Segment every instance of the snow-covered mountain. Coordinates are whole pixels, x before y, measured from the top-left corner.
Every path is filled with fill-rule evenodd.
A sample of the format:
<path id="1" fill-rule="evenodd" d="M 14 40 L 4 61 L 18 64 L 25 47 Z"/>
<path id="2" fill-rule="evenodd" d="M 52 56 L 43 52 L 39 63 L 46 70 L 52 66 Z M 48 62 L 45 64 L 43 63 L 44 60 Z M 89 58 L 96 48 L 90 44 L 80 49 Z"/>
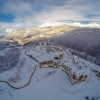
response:
<path id="1" fill-rule="evenodd" d="M 11 28 L 13 29 L 6 29 L 5 32 L 9 33 L 13 31 L 14 30 L 16 29 Z"/>
<path id="2" fill-rule="evenodd" d="M 53 44 L 67 47 L 77 51 L 81 53 L 86 53 L 86 55 L 90 55 L 95 58 L 100 60 L 100 54 L 99 50 L 100 46 L 100 31 L 99 24 L 90 24 L 72 23 L 65 23 L 55 22 L 57 23 L 52 22 L 50 23 L 45 23 L 39 27 L 35 28 L 29 28 L 11 29 L 7 29 L 6 32 L 5 36 L 1 36 L 0 43 L 0 49 L 3 49 L 10 46 L 25 45 L 30 45 L 34 43 L 36 43 L 36 41 L 43 41 L 48 40 L 53 43 Z M 79 53 L 78 55 L 80 55 Z M 99 62 L 98 60 L 97 62 Z"/>
<path id="3" fill-rule="evenodd" d="M 68 24 L 61 22 L 47 22 L 49 23 L 44 23 L 39 27 L 43 27 L 56 26 L 63 26 Z"/>
<path id="4" fill-rule="evenodd" d="M 48 41 L 45 42 L 38 42 L 38 44 L 28 45 L 24 46 L 20 46 L 12 47 L 14 48 L 9 47 L 3 50 L 0 50 L 0 58 L 2 61 L 0 60 L 0 100 L 4 100 L 9 99 L 16 100 L 20 99 L 25 100 L 33 100 L 31 99 L 40 100 L 62 100 L 60 99 L 67 100 L 65 99 L 72 100 L 86 100 L 87 96 L 90 100 L 94 99 L 95 100 L 99 100 L 100 98 L 100 67 L 79 57 L 72 54 L 68 48 L 63 48 L 60 46 L 56 46 L 52 44 Z M 17 59 L 17 60 L 14 59 L 15 55 Z M 3 64 L 6 60 L 6 65 Z"/>
<path id="5" fill-rule="evenodd" d="M 51 39 L 51 43 L 52 41 L 53 43 L 61 45 L 72 49 L 76 50 L 80 52 L 84 52 L 88 55 L 90 55 L 99 59 L 100 59 L 99 57 L 100 53 L 99 51 L 100 43 L 100 29 L 94 28 L 79 28 L 77 29 L 76 29 L 66 32 L 65 33 L 58 37 L 54 37 Z"/>
<path id="6" fill-rule="evenodd" d="M 78 22 L 73 23 L 69 23 L 57 22 L 47 22 L 49 23 L 44 23 L 39 27 L 50 27 L 51 26 L 52 27 L 59 26 L 57 27 L 61 26 L 65 26 L 66 28 L 66 26 L 79 27 L 85 27 L 96 28 L 100 28 L 100 25 L 96 23 L 86 24 L 76 23 Z"/>

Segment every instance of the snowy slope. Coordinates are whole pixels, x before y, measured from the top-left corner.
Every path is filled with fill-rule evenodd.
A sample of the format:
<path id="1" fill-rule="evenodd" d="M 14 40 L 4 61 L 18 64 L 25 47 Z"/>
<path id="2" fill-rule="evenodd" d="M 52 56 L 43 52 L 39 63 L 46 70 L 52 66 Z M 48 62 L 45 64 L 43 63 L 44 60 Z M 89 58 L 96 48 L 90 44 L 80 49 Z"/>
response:
<path id="1" fill-rule="evenodd" d="M 0 81 L 0 100 L 85 100 L 86 95 L 87 96 L 91 99 L 88 100 L 92 100 L 93 97 L 95 99 L 93 100 L 98 100 L 100 99 L 96 99 L 100 97 L 100 78 L 96 76 L 96 72 L 95 74 L 91 69 L 95 70 L 100 71 L 100 67 L 94 64 L 84 60 L 76 56 L 71 54 L 69 50 L 59 47 L 52 45 L 45 45 L 45 42 L 44 45 L 41 45 L 41 44 L 31 47 L 27 46 L 23 48 L 22 47 L 18 47 L 20 50 L 20 56 L 19 61 L 15 67 L 7 71 L 0 73 L 0 80 L 5 80 L 7 81 L 14 86 L 19 87 L 25 85 L 28 81 L 31 74 L 35 67 L 35 66 L 44 61 L 47 61 L 54 60 L 55 62 L 59 62 L 58 67 L 59 68 L 52 68 L 54 67 L 46 68 L 39 68 L 39 66 L 37 66 L 36 70 L 29 85 L 24 88 L 20 89 L 17 90 L 10 87 L 5 83 L 1 83 Z M 66 73 L 62 71 L 62 63 L 64 63 L 65 62 L 73 68 L 74 71 L 75 67 L 82 66 L 83 70 L 85 66 L 88 66 L 88 69 L 87 69 L 89 77 L 86 81 L 81 82 L 74 85 L 72 85 Z M 59 56 L 60 53 L 63 53 L 63 58 L 58 61 L 53 59 L 55 58 L 53 57 Z M 39 61 L 39 63 L 34 60 L 33 58 L 34 58 Z M 79 64 L 75 64 L 75 60 L 77 62 L 78 60 Z M 62 51 L 57 48 L 63 49 L 63 51 Z M 77 73 L 79 73 L 81 74 L 82 69 L 81 71 Z M 78 71 L 76 70 L 75 70 L 76 72 Z"/>

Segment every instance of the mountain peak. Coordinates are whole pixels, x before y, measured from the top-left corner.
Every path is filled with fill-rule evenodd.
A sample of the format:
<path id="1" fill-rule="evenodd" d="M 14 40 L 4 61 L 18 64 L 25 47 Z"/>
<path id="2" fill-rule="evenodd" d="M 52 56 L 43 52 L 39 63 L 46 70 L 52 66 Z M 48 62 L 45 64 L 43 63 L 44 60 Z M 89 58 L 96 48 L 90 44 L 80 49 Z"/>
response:
<path id="1" fill-rule="evenodd" d="M 79 27 L 83 27 L 96 28 L 100 28 L 100 24 L 95 23 L 85 24 L 74 22 L 75 23 L 71 23 L 57 22 L 46 22 L 48 23 L 44 23 L 39 27 L 43 27 L 56 26 L 68 26 Z"/>
<path id="2" fill-rule="evenodd" d="M 55 26 L 59 26 L 66 25 L 66 23 L 60 22 L 46 22 L 48 23 L 44 23 L 39 27 L 44 27 Z"/>

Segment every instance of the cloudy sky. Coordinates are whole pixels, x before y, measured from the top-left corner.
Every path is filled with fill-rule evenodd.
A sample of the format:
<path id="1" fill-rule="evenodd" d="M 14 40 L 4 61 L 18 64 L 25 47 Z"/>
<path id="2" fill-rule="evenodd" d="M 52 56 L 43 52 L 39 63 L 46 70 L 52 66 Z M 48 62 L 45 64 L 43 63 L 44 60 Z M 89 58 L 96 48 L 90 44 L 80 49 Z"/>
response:
<path id="1" fill-rule="evenodd" d="M 51 22 L 69 22 L 67 23 L 73 22 L 90 23 L 99 23 L 100 25 L 100 0 L 0 0 L 0 30 L 3 30 L 7 28 L 18 27 L 27 27 L 41 25 L 42 23 Z"/>

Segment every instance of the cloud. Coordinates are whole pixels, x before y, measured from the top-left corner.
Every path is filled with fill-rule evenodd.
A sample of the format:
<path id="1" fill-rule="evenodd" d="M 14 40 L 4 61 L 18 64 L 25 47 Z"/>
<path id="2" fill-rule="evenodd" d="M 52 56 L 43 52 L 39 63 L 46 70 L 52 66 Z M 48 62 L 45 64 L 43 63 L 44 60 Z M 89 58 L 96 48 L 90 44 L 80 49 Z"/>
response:
<path id="1" fill-rule="evenodd" d="M 100 23 L 100 8 L 99 10 L 100 1 L 98 0 L 10 0 L 6 0 L 5 4 L 2 4 L 2 6 L 0 10 L 3 13 L 13 14 L 15 17 L 13 21 L 15 22 L 11 23 L 8 24 L 6 23 L 0 23 L 4 26 L 4 24 L 6 25 L 5 26 L 13 27 L 17 26 L 15 27 L 34 26 L 39 25 L 46 22 L 62 22 L 60 21 L 67 22 L 82 22 L 86 21 L 89 22 L 93 22 Z"/>
<path id="2" fill-rule="evenodd" d="M 91 21 L 89 22 L 93 21 L 100 22 L 99 18 L 100 16 L 99 11 L 95 11 L 95 9 L 94 5 L 90 3 L 90 0 L 86 1 L 88 2 L 85 1 L 85 2 L 81 0 L 74 0 L 70 1 L 71 0 L 67 1 L 66 2 L 65 4 L 60 6 L 56 5 L 55 6 L 53 5 L 52 7 L 52 5 L 48 7 L 46 5 L 45 9 L 41 10 L 42 11 L 34 14 L 34 15 L 26 17 L 26 20 L 34 18 L 35 21 L 39 23 L 49 22 L 54 21 L 54 22 L 57 21 L 69 21 L 67 20 L 72 21 L 80 21 L 78 22 L 87 21 Z M 86 15 L 90 15 L 89 14 L 95 15 L 93 18 L 86 17 Z M 97 8 L 99 8 L 98 5 Z M 98 13 L 98 16 L 95 16 L 97 15 Z"/>
<path id="3" fill-rule="evenodd" d="M 9 13 L 17 16 L 20 15 L 18 16 L 23 16 L 27 14 L 27 13 L 31 13 L 32 9 L 31 4 L 30 4 L 26 2 L 9 2 L 5 3 L 4 7 L 0 10 L 4 13 Z"/>

